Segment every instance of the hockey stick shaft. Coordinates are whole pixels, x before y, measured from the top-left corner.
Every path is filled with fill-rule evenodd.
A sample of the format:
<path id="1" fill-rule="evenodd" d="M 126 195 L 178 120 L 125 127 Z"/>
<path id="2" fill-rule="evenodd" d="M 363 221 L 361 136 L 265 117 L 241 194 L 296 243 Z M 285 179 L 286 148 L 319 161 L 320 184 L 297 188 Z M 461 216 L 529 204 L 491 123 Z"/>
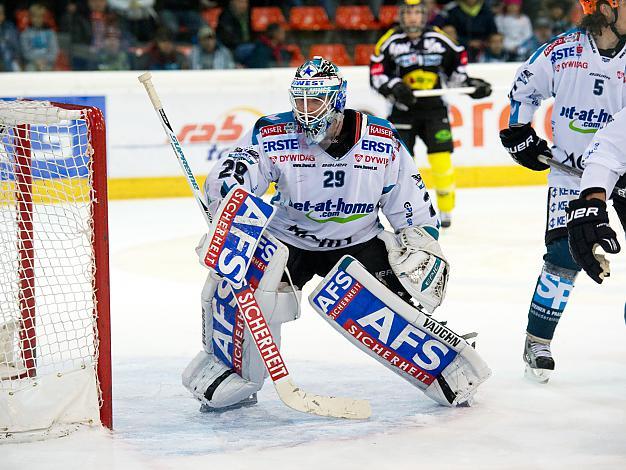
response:
<path id="1" fill-rule="evenodd" d="M 272 336 L 262 311 L 255 298 L 251 289 L 244 279 L 241 286 L 232 286 L 238 306 L 242 314 L 255 345 L 273 382 L 280 399 L 288 406 L 298 411 L 324 416 L 337 417 L 352 419 L 367 419 L 371 414 L 371 409 L 368 401 L 346 398 L 321 396 L 307 393 L 295 385 L 291 379 L 279 349 Z M 163 109 L 162 104 L 154 86 L 151 81 L 151 75 L 148 71 L 137 78 L 143 84 L 157 113 L 183 171 L 208 225 L 212 225 L 212 217 L 203 199 L 198 185 L 175 134 Z"/>
<path id="2" fill-rule="evenodd" d="M 539 155 L 538 158 L 541 162 L 546 164 L 553 168 L 558 169 L 567 174 L 573 176 L 580 178 L 582 177 L 583 171 L 577 168 L 572 167 L 563 163 L 557 161 L 552 158 L 548 157 L 544 155 Z M 615 186 L 612 192 L 612 196 L 624 199 L 626 199 L 626 188 L 622 188 Z"/>
<path id="3" fill-rule="evenodd" d="M 137 78 L 144 86 L 152 104 L 159 118 L 165 133 L 169 140 L 174 153 L 178 161 L 189 184 L 195 199 L 202 210 L 204 216 L 208 224 L 212 224 L 212 217 L 205 203 L 198 185 L 176 135 L 166 115 L 159 97 L 151 80 L 152 76 L 150 72 L 146 72 Z"/>

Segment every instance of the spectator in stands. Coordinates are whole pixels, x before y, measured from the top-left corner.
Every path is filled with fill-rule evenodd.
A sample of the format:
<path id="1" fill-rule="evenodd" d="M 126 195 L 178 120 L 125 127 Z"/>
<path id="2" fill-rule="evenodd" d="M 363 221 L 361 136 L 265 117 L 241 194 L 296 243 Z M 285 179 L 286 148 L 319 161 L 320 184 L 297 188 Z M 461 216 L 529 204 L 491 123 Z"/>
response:
<path id="1" fill-rule="evenodd" d="M 46 7 L 36 3 L 29 8 L 30 22 L 30 26 L 21 33 L 20 39 L 21 47 L 25 65 L 25 70 L 32 71 L 48 71 L 53 70 L 59 51 L 58 43 L 56 33 L 51 29 L 45 26 Z"/>
<path id="2" fill-rule="evenodd" d="M 510 61 L 512 56 L 508 53 L 504 47 L 505 37 L 500 33 L 494 33 L 488 38 L 487 46 L 478 58 L 478 62 L 485 63 L 493 63 L 506 62 Z"/>
<path id="3" fill-rule="evenodd" d="M 446 24 L 445 19 L 441 14 L 441 9 L 435 0 L 423 0 L 426 9 L 427 21 L 427 26 L 436 26 L 442 28 Z"/>
<path id="4" fill-rule="evenodd" d="M 154 40 L 149 48 L 137 60 L 137 68 L 141 70 L 180 70 L 189 68 L 189 64 L 186 56 L 177 50 L 175 44 L 171 35 L 167 29 L 162 29 L 156 32 Z"/>
<path id="5" fill-rule="evenodd" d="M 20 71 L 20 66 L 19 62 L 20 58 L 20 48 L 18 31 L 13 23 L 6 19 L 4 4 L 0 3 L 0 71 Z"/>
<path id="6" fill-rule="evenodd" d="M 218 40 L 232 51 L 236 53 L 236 49 L 240 46 L 251 42 L 251 35 L 250 14 L 248 0 L 229 0 L 228 6 L 222 12 L 219 18 L 216 32 Z"/>
<path id="7" fill-rule="evenodd" d="M 498 30 L 504 36 L 504 48 L 510 57 L 517 57 L 519 47 L 533 35 L 532 25 L 529 18 L 521 12 L 522 4 L 522 0 L 504 0 L 504 14 L 496 16 L 495 20 Z"/>
<path id="8" fill-rule="evenodd" d="M 97 70 L 108 71 L 130 70 L 130 63 L 128 53 L 121 48 L 121 37 L 114 31 L 110 31 L 106 37 L 103 49 L 98 54 L 96 59 L 94 68 Z"/>
<path id="9" fill-rule="evenodd" d="M 207 0 L 161 0 L 159 4 L 160 10 L 159 14 L 162 24 L 176 37 L 181 31 L 181 27 L 185 29 L 186 34 L 189 38 L 194 37 L 198 34 L 199 29 L 205 25 L 205 23 L 200 13 L 202 8 L 209 6 Z"/>
<path id="10" fill-rule="evenodd" d="M 446 17 L 446 24 L 450 24 L 456 29 L 458 37 L 460 43 L 466 47 L 470 60 L 474 61 L 488 38 L 492 34 L 497 32 L 497 28 L 490 7 L 482 0 L 458 0 L 447 5 L 446 9 L 442 12 Z"/>
<path id="11" fill-rule="evenodd" d="M 198 40 L 198 44 L 194 45 L 191 54 L 191 69 L 231 69 L 235 67 L 233 56 L 229 49 L 218 43 L 215 33 L 210 26 L 204 26 L 199 31 L 197 36 Z"/>
<path id="12" fill-rule="evenodd" d="M 154 8 L 155 4 L 155 0 L 108 0 L 108 5 L 116 14 L 120 21 L 120 27 L 131 35 L 136 41 L 145 42 L 150 39 L 158 22 L 158 17 Z"/>
<path id="13" fill-rule="evenodd" d="M 548 16 L 552 23 L 552 35 L 555 36 L 564 32 L 574 27 L 568 17 L 568 15 L 571 5 L 565 0 L 552 0 L 547 2 Z"/>
<path id="14" fill-rule="evenodd" d="M 242 64 L 249 68 L 289 67 L 292 57 L 292 53 L 285 46 L 286 32 L 283 26 L 277 23 L 268 24 L 265 34 L 261 35 L 258 40 L 254 43 L 254 46 L 248 56 L 242 59 Z"/>
<path id="15" fill-rule="evenodd" d="M 114 12 L 108 8 L 106 0 L 88 0 L 86 11 L 80 2 L 71 0 L 67 3 L 66 12 L 61 19 L 60 26 L 63 49 L 68 51 L 71 65 L 73 70 L 87 70 L 93 62 L 93 58 L 103 49 L 106 36 L 116 34 L 123 38 L 123 34 L 119 27 L 118 19 Z"/>
<path id="16" fill-rule="evenodd" d="M 518 55 L 515 60 L 520 61 L 524 61 L 528 59 L 532 53 L 538 49 L 543 44 L 549 41 L 552 36 L 552 22 L 547 18 L 541 17 L 536 20 L 532 36 L 519 47 L 518 51 Z"/>

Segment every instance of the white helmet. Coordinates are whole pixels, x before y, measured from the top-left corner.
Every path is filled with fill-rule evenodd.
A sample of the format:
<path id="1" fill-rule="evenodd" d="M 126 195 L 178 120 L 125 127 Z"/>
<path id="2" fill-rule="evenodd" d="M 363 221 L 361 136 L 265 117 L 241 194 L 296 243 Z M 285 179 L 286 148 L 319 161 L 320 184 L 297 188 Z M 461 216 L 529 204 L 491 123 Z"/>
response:
<path id="1" fill-rule="evenodd" d="M 301 126 L 309 143 L 319 143 L 323 140 L 330 125 L 339 114 L 343 113 L 345 107 L 347 83 L 336 65 L 322 57 L 317 56 L 298 67 L 289 91 L 294 118 Z"/>

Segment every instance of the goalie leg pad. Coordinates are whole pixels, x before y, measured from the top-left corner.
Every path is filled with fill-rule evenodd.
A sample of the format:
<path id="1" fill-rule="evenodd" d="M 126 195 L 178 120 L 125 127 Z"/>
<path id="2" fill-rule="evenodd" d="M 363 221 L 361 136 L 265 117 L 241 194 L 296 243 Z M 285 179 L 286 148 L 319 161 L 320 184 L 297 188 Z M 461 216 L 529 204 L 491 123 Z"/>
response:
<path id="1" fill-rule="evenodd" d="M 200 354 L 192 361 L 183 374 L 183 384 L 205 405 L 215 408 L 231 405 L 245 399 L 253 393 L 260 390 L 268 373 L 261 357 L 238 309 L 233 291 L 227 281 L 217 279 L 213 273 L 208 275 L 202 293 L 203 329 L 203 340 L 204 352 L 209 359 L 201 360 Z M 250 284 L 256 286 L 255 296 L 277 345 L 280 346 L 282 323 L 298 318 L 301 293 L 280 280 L 288 257 L 288 250 L 282 243 L 270 235 L 265 233 L 258 246 L 247 274 Z"/>
<path id="2" fill-rule="evenodd" d="M 409 305 L 384 286 L 352 257 L 345 256 L 334 267 L 309 297 L 310 303 L 333 327 L 359 348 L 423 391 L 432 399 L 445 406 L 455 406 L 469 402 L 480 384 L 490 376 L 491 371 L 484 361 L 466 340 L 435 320 Z"/>

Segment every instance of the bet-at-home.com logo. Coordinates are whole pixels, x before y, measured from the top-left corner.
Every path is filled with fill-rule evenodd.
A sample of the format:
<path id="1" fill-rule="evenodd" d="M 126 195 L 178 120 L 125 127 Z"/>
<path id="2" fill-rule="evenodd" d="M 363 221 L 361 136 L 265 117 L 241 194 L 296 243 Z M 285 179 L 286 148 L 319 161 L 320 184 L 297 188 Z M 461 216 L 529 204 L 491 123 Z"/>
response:
<path id="1" fill-rule="evenodd" d="M 575 132 L 587 134 L 588 133 L 594 133 L 605 125 L 613 120 L 612 116 L 603 109 L 596 111 L 594 108 L 579 110 L 574 106 L 562 107 L 558 116 L 570 119 L 569 124 L 569 129 Z"/>
<path id="2" fill-rule="evenodd" d="M 344 201 L 342 197 L 335 201 L 329 199 L 323 202 L 314 202 L 310 201 L 298 202 L 290 202 L 289 206 L 304 213 L 307 218 L 317 223 L 325 223 L 329 222 L 342 223 L 348 223 L 366 216 L 375 211 L 375 205 L 372 203 L 352 203 Z"/>

